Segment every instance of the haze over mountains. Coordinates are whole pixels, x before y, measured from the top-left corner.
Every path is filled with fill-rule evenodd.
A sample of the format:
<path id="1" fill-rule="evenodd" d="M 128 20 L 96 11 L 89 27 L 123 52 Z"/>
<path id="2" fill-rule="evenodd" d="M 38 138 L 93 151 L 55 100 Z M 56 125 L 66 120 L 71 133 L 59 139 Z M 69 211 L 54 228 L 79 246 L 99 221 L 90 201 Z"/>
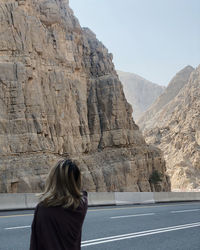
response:
<path id="1" fill-rule="evenodd" d="M 138 122 L 139 126 L 143 130 L 147 143 L 153 144 L 159 147 L 163 152 L 166 161 L 167 171 L 171 179 L 172 190 L 186 191 L 193 190 L 200 190 L 200 66 L 195 69 L 191 66 L 187 66 L 179 72 L 176 75 L 169 84 L 162 95 L 161 95 L 143 115 Z"/>
<path id="2" fill-rule="evenodd" d="M 117 73 L 121 82 L 122 82 L 125 95 L 128 101 L 132 106 L 133 110 L 133 117 L 136 122 L 141 116 L 150 106 L 156 99 L 156 98 L 162 94 L 165 89 L 165 87 L 151 82 L 141 77 L 136 74 L 127 72 L 119 71 L 118 69 Z"/>

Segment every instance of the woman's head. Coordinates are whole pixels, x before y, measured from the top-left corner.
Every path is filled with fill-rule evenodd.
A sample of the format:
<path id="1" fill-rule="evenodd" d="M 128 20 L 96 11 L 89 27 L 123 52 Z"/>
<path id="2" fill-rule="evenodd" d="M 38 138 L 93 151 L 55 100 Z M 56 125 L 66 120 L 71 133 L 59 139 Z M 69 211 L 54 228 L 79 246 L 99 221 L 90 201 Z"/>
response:
<path id="1" fill-rule="evenodd" d="M 72 207 L 76 208 L 79 206 L 81 198 L 82 197 L 80 189 L 81 189 L 81 174 L 79 169 L 76 164 L 71 160 L 67 159 L 59 161 L 52 169 L 51 169 L 46 181 L 45 188 L 45 190 L 41 197 L 41 201 L 44 205 L 49 206 L 55 206 Z"/>

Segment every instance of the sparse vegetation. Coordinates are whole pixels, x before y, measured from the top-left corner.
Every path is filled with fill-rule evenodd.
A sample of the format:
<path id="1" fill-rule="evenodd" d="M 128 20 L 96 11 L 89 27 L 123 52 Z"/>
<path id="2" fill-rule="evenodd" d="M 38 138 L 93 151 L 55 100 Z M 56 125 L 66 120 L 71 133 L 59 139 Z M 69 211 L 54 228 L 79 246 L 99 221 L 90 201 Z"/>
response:
<path id="1" fill-rule="evenodd" d="M 150 183 L 155 185 L 162 181 L 163 174 L 156 170 L 153 170 L 152 174 L 150 176 L 149 181 Z"/>

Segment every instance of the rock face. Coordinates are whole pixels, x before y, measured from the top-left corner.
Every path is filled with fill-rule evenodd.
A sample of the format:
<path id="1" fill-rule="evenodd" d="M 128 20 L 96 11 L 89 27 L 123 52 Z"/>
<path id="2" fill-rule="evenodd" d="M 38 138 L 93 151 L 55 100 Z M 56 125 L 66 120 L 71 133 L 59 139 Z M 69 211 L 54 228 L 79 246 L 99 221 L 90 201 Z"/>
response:
<path id="1" fill-rule="evenodd" d="M 103 45 L 89 29 L 82 29 L 69 6 L 68 1 L 52 0 L 45 1 L 27 0 L 22 1 L 6 0 L 1 0 L 0 17 L 1 32 L 0 49 L 0 192 L 40 192 L 49 169 L 57 160 L 63 157 L 71 157 L 77 161 L 83 174 L 83 188 L 89 191 L 150 191 L 156 187 L 150 186 L 149 177 L 154 169 L 164 174 L 159 190 L 170 190 L 169 180 L 165 174 L 165 163 L 159 149 L 147 146 L 137 126 L 131 118 L 132 110 L 125 98 L 121 84 L 114 69 L 112 61 L 112 56 Z"/>
<path id="2" fill-rule="evenodd" d="M 117 71 L 119 78 L 122 83 L 124 91 L 126 97 L 128 102 L 132 105 L 133 109 L 133 117 L 137 124 L 137 121 L 142 115 L 151 105 L 163 92 L 165 89 L 165 87 L 151 82 L 135 74 L 121 71 Z"/>
<path id="3" fill-rule="evenodd" d="M 167 172 L 171 178 L 172 190 L 186 191 L 193 190 L 200 190 L 200 66 L 191 73 L 188 82 L 181 88 L 179 92 L 159 113 L 160 114 L 157 118 L 157 123 L 154 123 L 155 128 L 146 131 L 145 135 L 147 143 L 152 143 L 159 147 L 163 152 L 165 157 L 167 168 Z"/>
<path id="4" fill-rule="evenodd" d="M 159 96 L 156 100 L 149 108 L 141 117 L 138 121 L 137 123 L 142 131 L 147 130 L 148 130 L 158 125 L 158 123 L 164 125 L 169 119 L 169 115 L 173 112 L 175 107 L 169 108 L 168 109 L 168 104 L 173 100 L 185 84 L 187 84 L 191 73 L 194 69 L 194 68 L 190 66 L 186 66 L 186 67 L 176 74 L 174 78 L 171 81 L 165 90 L 162 95 Z M 167 109 L 167 112 L 163 111 Z"/>

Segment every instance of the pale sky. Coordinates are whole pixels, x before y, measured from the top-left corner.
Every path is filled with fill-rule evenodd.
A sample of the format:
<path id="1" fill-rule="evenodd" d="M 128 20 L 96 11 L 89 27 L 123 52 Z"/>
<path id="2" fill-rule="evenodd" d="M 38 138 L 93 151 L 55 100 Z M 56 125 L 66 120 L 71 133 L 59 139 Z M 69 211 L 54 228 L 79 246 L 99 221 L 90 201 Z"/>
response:
<path id="1" fill-rule="evenodd" d="M 161 85 L 167 85 L 173 76 L 184 67 L 188 65 L 196 67 L 200 64 L 200 0 L 70 0 L 70 5 L 79 21 L 81 26 L 90 28 L 104 44 L 113 55 L 114 57 L 113 61 L 116 69 L 137 74 L 151 81 Z"/>

